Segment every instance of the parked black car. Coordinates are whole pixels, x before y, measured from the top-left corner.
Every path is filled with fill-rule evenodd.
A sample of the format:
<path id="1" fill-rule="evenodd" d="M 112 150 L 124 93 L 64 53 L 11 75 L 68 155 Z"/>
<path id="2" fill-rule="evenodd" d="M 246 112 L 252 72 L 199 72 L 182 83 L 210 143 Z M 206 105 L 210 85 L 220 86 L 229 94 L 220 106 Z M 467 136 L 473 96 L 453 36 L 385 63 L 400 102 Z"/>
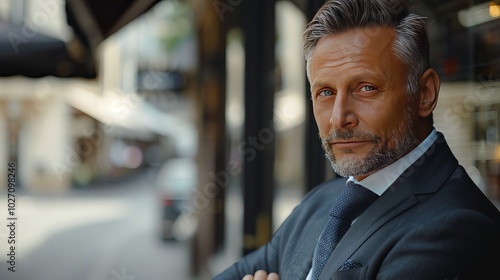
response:
<path id="1" fill-rule="evenodd" d="M 196 190 L 197 180 L 197 164 L 194 158 L 173 158 L 166 161 L 158 172 L 156 183 L 159 191 L 162 207 L 162 217 L 161 230 L 162 238 L 168 240 L 183 240 L 188 239 L 195 233 L 197 226 L 197 221 L 190 210 L 193 196 Z"/>

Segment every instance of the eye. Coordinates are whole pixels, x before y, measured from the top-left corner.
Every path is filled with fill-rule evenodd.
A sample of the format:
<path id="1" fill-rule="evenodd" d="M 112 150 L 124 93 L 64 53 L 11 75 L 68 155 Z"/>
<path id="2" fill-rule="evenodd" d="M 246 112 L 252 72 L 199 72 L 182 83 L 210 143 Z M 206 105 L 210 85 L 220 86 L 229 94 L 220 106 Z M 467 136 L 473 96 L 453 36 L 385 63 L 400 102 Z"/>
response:
<path id="1" fill-rule="evenodd" d="M 375 90 L 375 87 L 370 85 L 365 85 L 361 87 L 361 91 L 363 92 L 367 92 Z"/>
<path id="2" fill-rule="evenodd" d="M 330 96 L 334 95 L 333 91 L 329 90 L 323 90 L 319 92 L 318 95 L 321 96 Z"/>

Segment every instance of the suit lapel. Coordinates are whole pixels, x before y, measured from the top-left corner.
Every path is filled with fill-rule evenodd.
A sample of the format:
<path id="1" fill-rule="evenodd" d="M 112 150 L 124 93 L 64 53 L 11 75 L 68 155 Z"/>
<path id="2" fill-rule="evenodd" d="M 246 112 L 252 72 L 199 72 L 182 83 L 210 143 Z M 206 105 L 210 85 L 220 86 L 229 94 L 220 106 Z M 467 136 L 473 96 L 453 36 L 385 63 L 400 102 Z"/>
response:
<path id="1" fill-rule="evenodd" d="M 346 260 L 350 258 L 367 239 L 376 231 L 386 223 L 411 207 L 418 203 L 418 195 L 437 192 L 457 167 L 458 163 L 445 141 L 443 135 L 439 132 L 439 137 L 426 153 L 421 157 L 411 166 L 363 213 L 346 233 L 334 250 L 320 276 L 320 280 L 325 279 L 330 279 L 333 274 Z"/>
<path id="2" fill-rule="evenodd" d="M 312 260 L 317 242 L 327 220 L 317 223 L 315 230 L 311 227 L 308 231 L 304 231 L 303 238 L 300 238 L 301 242 L 298 244 L 294 254 L 293 255 L 296 260 L 291 261 L 290 264 L 294 263 L 291 270 L 292 271 L 291 276 L 296 277 L 296 279 L 306 279 L 307 276 L 312 266 Z M 287 277 L 282 279 L 288 279 Z"/>
<path id="3" fill-rule="evenodd" d="M 332 205 L 329 203 L 318 202 L 309 205 L 310 209 L 304 211 L 308 214 L 304 214 L 308 217 L 308 223 L 300 231 L 300 235 L 294 244 L 295 247 L 292 254 L 285 254 L 282 267 L 283 269 L 282 275 L 279 275 L 284 279 L 305 279 L 311 268 L 313 255 L 319 238 L 328 219 L 330 210 Z M 327 191 L 321 195 L 327 200 L 337 197 L 340 193 L 345 185 L 347 178 L 339 180 L 335 180 L 325 186 Z"/>

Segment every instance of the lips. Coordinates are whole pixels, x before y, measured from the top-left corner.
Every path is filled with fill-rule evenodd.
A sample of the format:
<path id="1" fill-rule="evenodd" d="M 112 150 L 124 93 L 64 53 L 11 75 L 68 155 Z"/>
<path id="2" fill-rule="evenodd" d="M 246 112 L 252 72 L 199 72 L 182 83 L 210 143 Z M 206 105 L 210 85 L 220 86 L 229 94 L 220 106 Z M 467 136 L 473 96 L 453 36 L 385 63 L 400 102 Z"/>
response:
<path id="1" fill-rule="evenodd" d="M 371 141 L 361 140 L 338 140 L 340 141 L 335 141 L 331 143 L 332 146 L 338 149 L 351 149 L 358 148 L 370 142 Z"/>

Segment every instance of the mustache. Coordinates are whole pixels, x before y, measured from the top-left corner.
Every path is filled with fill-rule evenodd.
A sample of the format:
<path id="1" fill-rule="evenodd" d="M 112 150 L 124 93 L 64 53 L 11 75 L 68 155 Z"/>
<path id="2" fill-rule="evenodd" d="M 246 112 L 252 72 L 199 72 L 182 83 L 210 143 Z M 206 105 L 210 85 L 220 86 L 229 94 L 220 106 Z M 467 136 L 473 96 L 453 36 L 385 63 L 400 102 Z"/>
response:
<path id="1" fill-rule="evenodd" d="M 323 143 L 330 143 L 336 140 L 349 140 L 353 139 L 357 140 L 374 141 L 380 141 L 381 138 L 377 135 L 371 132 L 357 131 L 350 129 L 346 129 L 348 130 L 335 130 L 329 133 L 328 135 L 321 139 Z"/>

